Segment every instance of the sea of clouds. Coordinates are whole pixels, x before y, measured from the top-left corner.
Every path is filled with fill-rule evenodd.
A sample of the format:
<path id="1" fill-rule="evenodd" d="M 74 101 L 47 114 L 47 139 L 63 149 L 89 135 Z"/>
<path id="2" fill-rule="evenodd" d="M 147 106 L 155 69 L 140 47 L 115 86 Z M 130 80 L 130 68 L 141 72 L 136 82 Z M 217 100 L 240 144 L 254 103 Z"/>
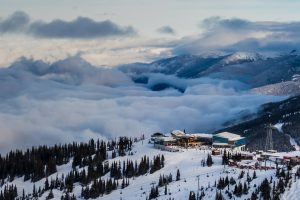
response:
<path id="1" fill-rule="evenodd" d="M 79 56 L 74 56 L 52 63 L 47 63 L 23 58 L 16 61 L 9 68 L 0 68 L 0 152 L 6 152 L 12 149 L 29 147 L 33 145 L 62 143 L 76 141 L 85 141 L 91 138 L 113 138 L 119 136 L 138 136 L 142 134 L 149 135 L 157 131 L 168 133 L 174 129 L 184 129 L 188 132 L 210 132 L 222 127 L 223 123 L 236 118 L 245 113 L 254 113 L 260 104 L 281 99 L 279 97 L 265 96 L 247 93 L 244 85 L 237 81 L 219 80 L 207 78 L 189 79 L 182 79 L 171 75 L 157 74 L 147 74 L 149 81 L 145 84 L 140 84 L 133 82 L 130 76 L 115 68 L 97 68 L 88 63 Z M 165 83 L 182 88 L 184 93 L 172 88 L 161 91 L 153 91 L 149 88 L 158 83 Z"/>

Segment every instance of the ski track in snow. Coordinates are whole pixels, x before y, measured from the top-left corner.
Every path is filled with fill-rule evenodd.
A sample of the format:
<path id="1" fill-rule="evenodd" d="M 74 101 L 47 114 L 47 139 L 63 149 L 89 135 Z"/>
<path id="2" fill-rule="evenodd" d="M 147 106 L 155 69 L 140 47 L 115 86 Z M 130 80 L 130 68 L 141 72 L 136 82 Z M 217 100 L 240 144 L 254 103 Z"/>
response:
<path id="1" fill-rule="evenodd" d="M 273 126 L 280 132 L 283 133 L 282 126 L 285 124 L 283 123 L 278 123 Z"/>
<path id="2" fill-rule="evenodd" d="M 294 147 L 296 151 L 300 151 L 300 147 L 297 143 L 293 137 L 290 137 L 292 136 L 286 133 L 285 134 L 289 137 L 290 144 Z M 278 123 L 273 126 L 281 133 L 284 133 L 284 130 L 283 132 L 282 128 L 284 124 L 285 123 Z"/>
<path id="3" fill-rule="evenodd" d="M 291 188 L 286 190 L 282 197 L 282 200 L 299 200 L 300 198 L 300 180 L 298 180 L 294 183 L 293 183 Z"/>
<path id="4" fill-rule="evenodd" d="M 293 179 L 292 181 L 292 185 L 291 188 L 286 188 L 286 189 L 283 195 L 282 196 L 282 200 L 299 200 L 300 198 L 300 181 L 298 178 L 295 183 Z M 298 167 L 294 167 L 293 172 L 294 173 L 296 172 L 297 168 Z"/>
<path id="5" fill-rule="evenodd" d="M 297 143 L 294 138 L 292 138 L 289 134 L 285 134 L 288 135 L 290 139 L 290 144 L 297 150 L 295 151 L 300 151 L 300 148 L 298 144 Z"/>

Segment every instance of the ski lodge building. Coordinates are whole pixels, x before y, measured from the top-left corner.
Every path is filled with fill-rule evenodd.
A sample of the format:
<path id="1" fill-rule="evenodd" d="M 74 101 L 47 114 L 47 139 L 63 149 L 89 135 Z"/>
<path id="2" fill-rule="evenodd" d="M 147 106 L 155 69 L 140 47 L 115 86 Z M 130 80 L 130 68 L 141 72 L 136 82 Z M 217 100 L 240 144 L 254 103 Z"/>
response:
<path id="1" fill-rule="evenodd" d="M 245 138 L 233 133 L 226 132 L 222 132 L 214 135 L 212 134 L 200 133 L 196 133 L 186 134 L 185 131 L 173 130 L 168 136 L 161 133 L 153 133 L 149 142 L 152 142 L 156 148 L 172 151 L 171 147 L 178 146 L 186 148 L 191 147 L 198 147 L 205 146 L 212 147 L 216 149 L 221 148 L 230 148 L 236 150 L 244 151 L 246 142 L 245 143 Z"/>
<path id="2" fill-rule="evenodd" d="M 187 148 L 188 147 L 199 147 L 203 145 L 207 145 L 211 146 L 212 144 L 212 139 L 213 135 L 211 134 L 201 133 L 197 133 L 187 134 L 183 131 L 177 130 L 173 130 L 170 134 L 170 136 L 167 136 L 160 133 L 154 133 L 151 137 L 151 141 L 155 143 L 154 144 L 158 145 L 171 146 L 179 146 Z"/>
<path id="3" fill-rule="evenodd" d="M 199 147 L 203 145 L 211 145 L 212 143 L 212 134 L 201 133 L 197 133 L 187 134 L 186 133 L 179 130 L 175 130 L 171 132 L 171 136 L 176 139 L 177 143 L 178 146 L 187 147 Z"/>
<path id="4" fill-rule="evenodd" d="M 243 151 L 245 150 L 246 140 L 245 142 L 245 137 L 240 137 L 242 136 L 233 133 L 227 132 L 223 132 L 213 135 L 213 142 L 212 146 L 215 148 L 229 148 Z"/>

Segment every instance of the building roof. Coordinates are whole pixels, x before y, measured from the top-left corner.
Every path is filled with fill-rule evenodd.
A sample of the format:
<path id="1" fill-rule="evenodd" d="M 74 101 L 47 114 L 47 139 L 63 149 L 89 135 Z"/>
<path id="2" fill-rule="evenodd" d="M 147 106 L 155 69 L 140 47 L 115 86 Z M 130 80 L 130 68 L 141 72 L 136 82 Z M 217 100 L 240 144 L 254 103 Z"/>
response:
<path id="1" fill-rule="evenodd" d="M 254 153 L 243 151 L 242 150 L 241 155 L 246 156 L 254 156 Z"/>
<path id="2" fill-rule="evenodd" d="M 171 133 L 172 135 L 177 136 L 185 136 L 185 133 L 183 131 L 177 130 L 173 130 Z"/>
<path id="3" fill-rule="evenodd" d="M 162 133 L 157 132 L 153 134 L 152 133 L 151 137 L 164 137 L 166 136 Z"/>
<path id="4" fill-rule="evenodd" d="M 202 133 L 193 133 L 191 134 L 186 134 L 193 137 L 196 137 L 207 138 L 211 138 L 214 136 L 212 134 Z"/>
<path id="5" fill-rule="evenodd" d="M 157 140 L 155 141 L 161 141 L 168 142 L 172 142 L 176 141 L 176 139 L 172 137 L 160 137 L 155 139 Z"/>
<path id="6" fill-rule="evenodd" d="M 227 143 L 215 142 L 211 145 L 216 146 L 232 146 Z"/>
<path id="7" fill-rule="evenodd" d="M 235 140 L 240 139 L 245 137 L 241 137 L 240 135 L 228 132 L 222 132 L 215 135 L 223 138 L 226 138 L 230 140 Z"/>

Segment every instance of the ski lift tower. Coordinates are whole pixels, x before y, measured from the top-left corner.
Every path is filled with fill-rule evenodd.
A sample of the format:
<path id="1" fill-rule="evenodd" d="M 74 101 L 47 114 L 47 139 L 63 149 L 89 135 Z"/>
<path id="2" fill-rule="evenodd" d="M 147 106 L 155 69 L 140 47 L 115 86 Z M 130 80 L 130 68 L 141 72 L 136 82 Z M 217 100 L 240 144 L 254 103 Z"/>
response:
<path id="1" fill-rule="evenodd" d="M 266 127 L 267 131 L 267 134 L 265 146 L 265 151 L 272 150 L 273 150 L 273 138 L 272 134 L 274 126 L 273 128 L 272 124 L 270 124 Z"/>

